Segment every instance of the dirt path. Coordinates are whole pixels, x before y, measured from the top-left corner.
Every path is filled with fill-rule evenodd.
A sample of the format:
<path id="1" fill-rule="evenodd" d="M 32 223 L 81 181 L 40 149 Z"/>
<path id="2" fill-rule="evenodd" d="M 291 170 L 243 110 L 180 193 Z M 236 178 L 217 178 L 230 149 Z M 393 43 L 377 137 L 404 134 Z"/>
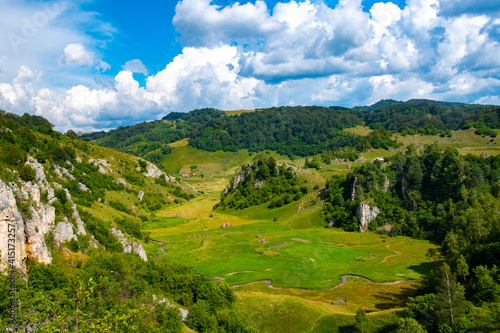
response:
<path id="1" fill-rule="evenodd" d="M 349 277 L 362 279 L 366 281 L 367 282 L 378 285 L 392 285 L 409 282 L 416 281 L 420 281 L 418 280 L 400 280 L 389 282 L 384 283 L 376 282 L 365 277 L 356 275 L 345 275 L 341 277 L 341 282 L 337 285 L 333 287 L 325 289 L 326 290 L 332 290 L 340 287 L 344 285 Z"/>
<path id="2" fill-rule="evenodd" d="M 387 261 L 388 259 L 396 257 L 401 255 L 402 253 L 398 251 L 391 249 L 391 244 L 387 244 L 386 247 L 389 250 L 395 253 L 394 255 L 391 255 L 384 258 L 380 263 L 383 263 Z M 397 245 L 402 243 L 398 243 L 394 245 Z"/>
<path id="3" fill-rule="evenodd" d="M 273 287 L 272 284 L 272 280 L 266 279 L 263 280 L 260 280 L 247 283 L 243 284 L 235 285 L 231 287 L 234 288 L 238 288 L 244 286 L 258 283 L 263 282 L 265 282 L 267 287 L 271 289 L 283 289 L 278 287 Z"/>
<path id="4" fill-rule="evenodd" d="M 303 207 L 303 205 L 305 201 L 308 198 L 304 198 L 299 205 L 297 212 L 295 213 L 293 217 L 292 217 L 287 221 L 283 223 L 286 224 L 290 222 L 292 220 L 299 214 Z"/>
<path id="5" fill-rule="evenodd" d="M 344 285 L 347 281 L 349 277 L 362 279 L 370 283 L 380 285 L 392 285 L 404 283 L 417 281 L 421 281 L 421 279 L 417 280 L 400 280 L 389 282 L 384 283 L 376 282 L 365 277 L 356 275 L 345 275 L 341 277 L 341 282 L 337 285 L 333 287 L 324 289 L 317 289 L 320 290 L 332 290 L 340 287 Z M 272 286 L 272 280 L 266 279 L 262 279 L 264 280 L 259 280 L 247 283 L 237 285 L 233 285 L 232 288 L 237 288 L 249 285 L 258 283 L 265 282 L 267 287 L 271 289 L 283 289 L 281 288 Z M 220 281 L 225 278 L 213 278 Z M 287 288 L 290 289 L 296 289 L 294 288 Z"/>

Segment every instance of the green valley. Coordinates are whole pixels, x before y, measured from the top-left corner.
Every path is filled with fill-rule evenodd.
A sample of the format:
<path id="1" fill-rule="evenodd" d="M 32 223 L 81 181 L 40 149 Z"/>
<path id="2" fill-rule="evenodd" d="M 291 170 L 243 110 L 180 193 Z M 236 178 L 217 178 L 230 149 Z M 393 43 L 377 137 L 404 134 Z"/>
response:
<path id="1" fill-rule="evenodd" d="M 405 102 L 383 101 L 366 108 L 286 107 L 225 112 L 211 108 L 170 114 L 160 120 L 93 134 L 57 133 L 43 117 L 0 113 L 1 183 L 5 235 L 8 222 L 15 225 L 20 236 L 14 264 L 9 264 L 2 248 L 2 269 L 18 272 L 19 297 L 32 300 L 19 309 L 18 327 L 29 325 L 30 314 L 35 312 L 34 322 L 45 330 L 90 332 L 110 326 L 110 332 L 452 332 L 494 332 L 499 329 L 500 259 L 500 188 L 499 107 L 419 100 Z M 0 325 L 8 327 L 9 290 L 6 276 L 2 275 L 3 310 Z M 67 297 L 77 305 L 63 303 Z"/>

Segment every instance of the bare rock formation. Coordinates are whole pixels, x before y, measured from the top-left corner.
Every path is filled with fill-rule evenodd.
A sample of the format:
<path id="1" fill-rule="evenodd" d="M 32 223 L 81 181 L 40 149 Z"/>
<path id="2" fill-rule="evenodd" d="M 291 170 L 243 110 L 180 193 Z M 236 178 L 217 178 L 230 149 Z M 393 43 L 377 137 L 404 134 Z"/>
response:
<path id="1" fill-rule="evenodd" d="M 375 219 L 380 212 L 379 208 L 375 206 L 371 206 L 367 202 L 363 202 L 358 205 L 356 212 L 356 214 L 359 224 L 360 232 L 362 233 L 368 230 L 369 225 L 371 221 Z"/>
<path id="2" fill-rule="evenodd" d="M 147 261 L 147 256 L 141 244 L 140 244 L 127 240 L 121 231 L 114 228 L 111 228 L 110 230 L 112 234 L 116 236 L 123 247 L 125 253 L 135 253 L 139 255 L 142 260 Z"/>
<path id="3" fill-rule="evenodd" d="M 60 243 L 77 238 L 73 231 L 73 224 L 65 221 L 55 225 L 55 208 L 51 205 L 56 199 L 54 195 L 54 188 L 62 188 L 59 184 L 47 182 L 43 166 L 29 155 L 27 163 L 35 171 L 37 179 L 33 182 L 5 183 L 0 179 L 0 271 L 8 266 L 8 253 L 13 254 L 15 267 L 24 269 L 24 261 L 30 257 L 40 262 L 48 264 L 52 263 L 52 255 L 45 242 L 45 235 L 52 231 L 56 242 Z M 84 224 L 80 217 L 68 191 L 65 190 L 68 201 L 72 206 L 73 210 L 71 218 L 75 221 L 77 228 L 77 234 L 86 235 Z M 47 193 L 47 202 L 42 202 L 41 193 Z"/>
<path id="4" fill-rule="evenodd" d="M 72 239 L 78 240 L 76 235 L 74 235 L 73 225 L 69 222 L 59 222 L 55 227 L 53 231 L 54 239 L 55 243 L 60 245 L 64 242 L 69 241 Z"/>
<path id="5" fill-rule="evenodd" d="M 0 254 L 1 258 L 0 263 L 0 270 L 3 271 L 8 266 L 9 252 L 13 255 L 14 263 L 12 264 L 16 267 L 22 267 L 24 258 L 26 257 L 25 248 L 25 242 L 24 223 L 21 214 L 18 210 L 14 194 L 11 188 L 0 179 Z"/>

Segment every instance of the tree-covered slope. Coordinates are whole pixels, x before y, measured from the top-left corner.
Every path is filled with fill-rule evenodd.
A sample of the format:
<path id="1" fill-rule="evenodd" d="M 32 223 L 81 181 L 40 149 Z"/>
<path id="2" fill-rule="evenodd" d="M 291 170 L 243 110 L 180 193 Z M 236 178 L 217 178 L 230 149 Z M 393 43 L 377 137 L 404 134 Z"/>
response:
<path id="1" fill-rule="evenodd" d="M 481 332 L 498 330 L 498 303 L 500 295 L 500 276 L 499 271 L 500 245 L 498 241 L 500 232 L 500 158 L 468 155 L 462 157 L 455 148 L 442 152 L 435 144 L 419 153 L 410 146 L 404 154 L 398 153 L 384 165 L 378 161 L 361 165 L 344 177 L 335 177 L 328 182 L 323 192 L 325 203 L 323 210 L 325 221 L 331 225 L 354 231 L 359 230 L 362 223 L 369 222 L 369 229 L 391 236 L 406 235 L 416 238 L 429 238 L 441 244 L 441 253 L 431 251 L 427 255 L 435 260 L 443 256 L 444 261 L 434 266 L 428 283 L 419 296 L 410 299 L 408 316 L 414 319 L 430 332 Z M 488 314 L 489 319 L 482 321 L 480 313 Z"/>
<path id="2" fill-rule="evenodd" d="M 259 154 L 249 163 L 242 166 L 230 181 L 229 185 L 223 192 L 221 196 L 221 201 L 213 208 L 219 208 L 223 210 L 227 208 L 241 209 L 265 203 L 269 203 L 268 209 L 282 206 L 298 200 L 310 190 L 306 185 L 300 183 L 300 178 L 296 168 L 292 166 L 283 164 L 278 164 L 274 158 L 263 154 Z"/>
<path id="3" fill-rule="evenodd" d="M 1 111 L 0 116 L 0 250 L 0 328 L 16 331 L 43 332 L 180 332 L 186 329 L 185 325 L 198 331 L 253 332 L 233 311 L 235 299 L 233 290 L 226 284 L 192 272 L 188 268 L 146 255 L 157 246 L 142 229 L 143 224 L 158 209 L 191 199 L 197 194 L 194 188 L 162 172 L 152 164 L 134 156 L 98 146 L 54 131 L 51 124 L 41 117 L 25 115 L 21 117 Z"/>
<path id="4" fill-rule="evenodd" d="M 357 144 L 362 138 L 343 130 L 358 125 L 367 125 L 373 129 L 382 128 L 386 130 L 403 134 L 450 135 L 450 131 L 475 127 L 479 135 L 496 135 L 493 130 L 500 126 L 500 108 L 492 106 L 445 102 L 426 100 L 412 100 L 405 102 L 390 100 L 383 100 L 368 107 L 357 107 L 352 109 L 337 107 L 299 106 L 295 107 L 275 107 L 252 112 L 226 114 L 222 111 L 214 109 L 205 109 L 195 110 L 188 113 L 171 113 L 161 120 L 124 127 L 107 132 L 92 133 L 84 135 L 104 146 L 128 152 L 147 159 L 154 163 L 161 162 L 171 151 L 169 144 L 184 138 L 189 138 L 189 144 L 196 148 L 208 151 L 234 151 L 241 149 L 256 151 L 272 150 L 284 155 L 293 156 L 310 156 L 326 151 L 338 151 L 348 147 L 357 146 L 356 151 L 379 146 L 371 143 Z"/>

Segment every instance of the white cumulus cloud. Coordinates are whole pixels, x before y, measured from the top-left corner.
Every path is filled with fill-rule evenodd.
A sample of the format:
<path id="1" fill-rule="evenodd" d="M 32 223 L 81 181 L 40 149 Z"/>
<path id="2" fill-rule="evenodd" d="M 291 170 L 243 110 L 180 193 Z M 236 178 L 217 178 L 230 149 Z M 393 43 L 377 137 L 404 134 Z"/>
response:
<path id="1" fill-rule="evenodd" d="M 56 86 L 44 86 L 41 71 L 47 68 L 47 60 L 42 61 L 23 53 L 17 58 L 12 48 L 0 54 L 0 108 L 16 112 L 33 112 L 46 117 L 61 129 L 71 128 L 84 130 L 115 127 L 158 117 L 170 111 L 186 111 L 202 107 L 215 107 L 224 109 L 253 108 L 298 104 L 342 105 L 347 106 L 370 104 L 384 98 L 404 100 L 412 98 L 428 98 L 467 102 L 498 103 L 500 94 L 498 70 L 500 66 L 500 0 L 489 1 L 490 11 L 477 0 L 408 0 L 402 9 L 389 1 L 376 3 L 370 8 L 364 8 L 362 0 L 341 0 L 333 8 L 318 0 L 277 2 L 272 8 L 263 0 L 219 6 L 208 0 L 182 0 L 177 3 L 173 21 L 184 49 L 160 71 L 150 73 L 140 59 L 128 60 L 116 76 L 93 80 L 83 77 L 81 83 Z M 70 37 L 63 37 L 62 30 L 49 21 L 36 37 L 18 47 L 43 51 L 41 59 L 60 60 L 60 70 L 82 67 L 103 72 L 109 69 L 93 39 L 73 29 L 66 30 Z M 0 20 L 0 27 L 21 34 L 10 20 Z M 140 83 L 134 79 L 134 72 L 146 75 L 145 81 Z M 41 46 L 39 39 L 49 44 L 46 48 Z M 31 20 L 36 11 L 27 14 Z M 0 42 L 7 42 L 0 33 Z M 62 43 L 52 36 L 61 36 Z M 61 13 L 50 20 L 57 21 Z M 43 40 L 44 30 L 49 35 Z"/>
<path id="2" fill-rule="evenodd" d="M 77 43 L 78 44 L 68 44 L 64 49 L 64 53 L 58 61 L 59 64 L 64 66 L 65 65 L 72 66 L 77 65 L 81 66 L 82 65 L 89 65 L 93 64 L 94 60 L 94 53 L 89 51 L 81 44 Z"/>

